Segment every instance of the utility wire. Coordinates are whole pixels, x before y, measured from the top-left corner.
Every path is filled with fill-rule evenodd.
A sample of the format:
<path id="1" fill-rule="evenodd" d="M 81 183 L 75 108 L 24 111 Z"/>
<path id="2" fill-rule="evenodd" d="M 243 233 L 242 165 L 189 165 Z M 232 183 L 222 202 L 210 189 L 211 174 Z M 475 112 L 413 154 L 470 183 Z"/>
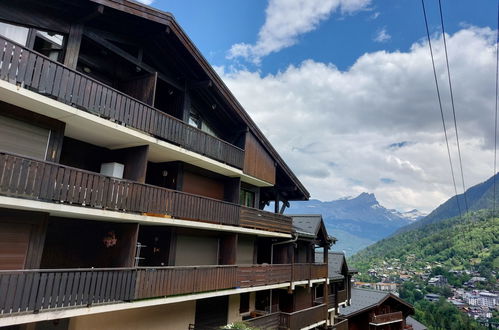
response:
<path id="1" fill-rule="evenodd" d="M 442 104 L 439 86 L 437 76 L 435 65 L 433 52 L 430 35 L 428 24 L 426 11 L 425 7 L 424 0 L 421 0 L 424 17 L 427 36 L 431 58 L 434 78 L 439 105 L 440 112 L 446 144 L 449 161 L 452 178 L 456 199 L 457 205 L 459 212 L 461 218 L 462 214 L 458 198 L 457 188 L 455 178 L 450 150 L 448 139 L 447 131 L 445 121 Z"/>
<path id="2" fill-rule="evenodd" d="M 499 0 L 498 2 L 497 25 L 496 51 L 496 62 L 495 85 L 495 110 L 494 133 L 494 162 L 493 185 L 493 217 L 496 213 L 496 182 L 497 160 L 497 129 L 498 109 L 499 73 Z"/>
<path id="3" fill-rule="evenodd" d="M 447 46 L 445 32 L 441 0 L 439 0 L 439 7 L 441 24 L 444 46 L 446 62 L 448 79 L 450 94 L 453 117 L 456 139 L 460 169 L 461 178 L 462 182 L 463 193 L 465 205 L 466 213 L 468 212 L 468 206 L 466 192 L 463 169 L 461 153 L 459 139 L 454 100 L 453 93 L 449 63 L 448 56 Z"/>

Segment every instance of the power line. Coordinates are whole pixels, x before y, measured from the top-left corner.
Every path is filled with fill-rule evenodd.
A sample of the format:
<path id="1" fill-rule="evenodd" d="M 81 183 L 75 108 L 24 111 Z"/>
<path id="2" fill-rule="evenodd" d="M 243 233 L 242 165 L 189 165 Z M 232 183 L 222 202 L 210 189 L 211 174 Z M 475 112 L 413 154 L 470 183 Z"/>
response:
<path id="1" fill-rule="evenodd" d="M 465 205 L 466 212 L 468 212 L 468 205 L 467 201 L 465 184 L 464 177 L 462 162 L 458 131 L 454 101 L 451 77 L 449 64 L 447 47 L 442 9 L 441 0 L 439 0 L 439 8 L 440 16 L 444 46 L 446 62 L 447 69 L 448 79 L 453 116 L 456 139 L 460 169 L 461 177 L 462 181 L 463 193 Z"/>
<path id="2" fill-rule="evenodd" d="M 497 129 L 498 109 L 499 73 L 499 0 L 498 2 L 497 25 L 496 51 L 496 62 L 495 85 L 495 109 L 494 132 L 494 162 L 493 185 L 493 217 L 496 213 L 496 180 L 497 158 Z"/>
<path id="3" fill-rule="evenodd" d="M 436 88 L 440 111 L 443 128 L 446 144 L 449 161 L 452 178 L 456 199 L 457 205 L 459 212 L 461 218 L 462 214 L 458 198 L 457 188 L 455 178 L 450 150 L 448 139 L 447 131 L 445 121 L 442 104 L 440 92 L 435 65 L 433 52 L 429 30 L 426 11 L 425 7 L 424 0 L 421 0 L 424 17 L 427 36 L 431 58 L 433 70 L 433 72 Z"/>

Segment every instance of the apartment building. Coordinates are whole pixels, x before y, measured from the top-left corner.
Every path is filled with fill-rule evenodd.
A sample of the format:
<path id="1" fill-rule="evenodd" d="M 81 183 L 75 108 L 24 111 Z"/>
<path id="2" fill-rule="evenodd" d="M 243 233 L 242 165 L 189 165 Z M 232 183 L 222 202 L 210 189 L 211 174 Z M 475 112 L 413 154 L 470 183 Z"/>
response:
<path id="1" fill-rule="evenodd" d="M 309 329 L 327 325 L 329 296 L 321 293 L 329 283 L 327 263 L 331 241 L 320 217 L 314 219 L 316 226 L 312 232 L 299 231 L 300 222 L 282 214 L 290 201 L 308 199 L 310 195 L 170 14 L 128 0 L 5 0 L 0 2 L 0 325 L 13 329 L 208 329 L 243 320 L 262 328 Z M 324 263 L 315 262 L 315 250 L 322 251 Z M 274 212 L 263 211 L 265 206 L 273 202 Z"/>

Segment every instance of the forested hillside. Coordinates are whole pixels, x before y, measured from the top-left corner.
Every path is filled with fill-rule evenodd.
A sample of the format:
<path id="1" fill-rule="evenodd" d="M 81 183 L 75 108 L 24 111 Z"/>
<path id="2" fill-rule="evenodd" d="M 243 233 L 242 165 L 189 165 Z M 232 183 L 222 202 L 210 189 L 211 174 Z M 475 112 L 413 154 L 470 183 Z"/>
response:
<path id="1" fill-rule="evenodd" d="M 412 263 L 415 269 L 422 268 L 429 263 L 439 263 L 446 269 L 468 269 L 473 266 L 485 273 L 499 268 L 499 218 L 490 216 L 490 211 L 479 211 L 462 218 L 453 218 L 445 220 L 384 239 L 361 251 L 351 258 L 352 265 L 361 271 L 366 270 L 375 264 L 387 259 L 392 258 L 400 259 L 400 263 Z"/>

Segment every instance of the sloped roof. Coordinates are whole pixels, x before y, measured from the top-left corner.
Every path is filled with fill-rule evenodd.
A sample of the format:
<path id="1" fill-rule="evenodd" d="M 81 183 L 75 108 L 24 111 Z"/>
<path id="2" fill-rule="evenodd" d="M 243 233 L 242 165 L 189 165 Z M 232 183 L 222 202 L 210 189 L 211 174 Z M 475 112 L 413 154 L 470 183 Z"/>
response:
<path id="1" fill-rule="evenodd" d="M 345 278 L 342 272 L 343 265 L 345 264 L 348 270 L 348 264 L 347 266 L 344 253 L 340 252 L 333 251 L 329 251 L 328 256 L 328 277 L 333 280 L 337 280 Z M 323 253 L 316 253 L 315 260 L 318 262 L 323 262 Z"/>
<path id="2" fill-rule="evenodd" d="M 410 316 L 409 315 L 406 319 L 406 324 L 412 326 L 413 330 L 427 330 L 428 328 L 421 323 L 416 320 Z"/>
<path id="3" fill-rule="evenodd" d="M 341 307 L 339 311 L 341 315 L 348 317 L 364 311 L 368 310 L 381 304 L 388 298 L 392 298 L 405 305 L 413 312 L 413 307 L 409 304 L 391 293 L 382 291 L 366 289 L 352 288 L 351 293 L 351 302 L 350 306 Z"/>
<path id="4" fill-rule="evenodd" d="M 290 215 L 292 218 L 293 227 L 298 234 L 303 234 L 311 236 L 317 236 L 321 225 L 322 220 L 322 216 L 316 214 L 314 215 Z"/>

